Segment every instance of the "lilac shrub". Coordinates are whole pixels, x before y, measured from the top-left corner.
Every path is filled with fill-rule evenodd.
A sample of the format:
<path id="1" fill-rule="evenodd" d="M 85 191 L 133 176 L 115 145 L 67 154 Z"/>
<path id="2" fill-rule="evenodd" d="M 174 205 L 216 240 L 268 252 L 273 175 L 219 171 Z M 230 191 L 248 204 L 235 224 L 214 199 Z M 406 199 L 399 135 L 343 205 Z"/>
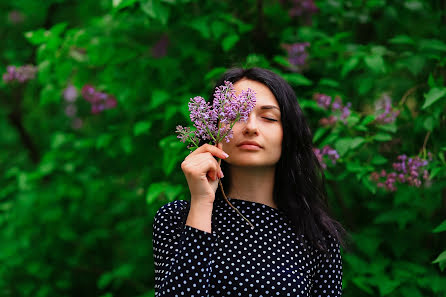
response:
<path id="1" fill-rule="evenodd" d="M 117 103 L 116 98 L 108 94 L 98 91 L 91 85 L 86 84 L 81 91 L 82 95 L 87 101 L 91 103 L 91 113 L 96 114 L 100 113 L 107 109 L 111 109 L 116 107 Z"/>
<path id="2" fill-rule="evenodd" d="M 247 121 L 249 114 L 256 104 L 255 93 L 252 89 L 243 90 L 237 97 L 232 83 L 226 80 L 223 85 L 216 88 L 213 95 L 214 97 L 212 108 L 206 100 L 199 96 L 192 98 L 189 103 L 190 118 L 196 130 L 192 131 L 189 127 L 176 126 L 176 133 L 180 134 L 177 137 L 183 142 L 190 142 L 187 148 L 198 148 L 199 140 L 208 140 L 215 145 L 224 139 L 228 143 L 233 136 L 232 127 L 238 121 Z"/>
<path id="3" fill-rule="evenodd" d="M 13 65 L 8 65 L 6 73 L 3 74 L 3 80 L 6 84 L 15 82 L 22 83 L 22 84 L 26 82 L 35 78 L 37 70 L 37 67 L 36 67 L 32 65 L 28 65 L 17 67 Z"/>
<path id="4" fill-rule="evenodd" d="M 432 154 L 428 151 L 428 160 L 422 159 L 417 156 L 413 158 L 409 158 L 404 154 L 397 157 L 398 162 L 393 163 L 392 166 L 395 171 L 390 172 L 386 172 L 386 170 L 382 169 L 381 172 L 372 172 L 370 179 L 376 182 L 378 187 L 386 189 L 392 192 L 396 191 L 398 189 L 395 185 L 396 182 L 402 183 L 406 183 L 411 186 L 420 187 L 422 184 L 422 178 L 424 182 L 429 181 L 429 173 L 426 167 L 432 159 Z"/>

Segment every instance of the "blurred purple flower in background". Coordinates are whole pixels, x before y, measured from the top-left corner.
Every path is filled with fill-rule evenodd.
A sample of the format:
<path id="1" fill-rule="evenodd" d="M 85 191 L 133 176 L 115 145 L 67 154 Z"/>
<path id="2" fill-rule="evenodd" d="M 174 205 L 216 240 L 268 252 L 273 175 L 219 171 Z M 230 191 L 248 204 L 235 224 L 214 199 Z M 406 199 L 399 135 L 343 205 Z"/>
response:
<path id="1" fill-rule="evenodd" d="M 167 34 L 164 34 L 155 44 L 152 48 L 151 51 L 153 57 L 156 58 L 161 58 L 167 55 L 168 46 L 170 41 Z"/>
<path id="2" fill-rule="evenodd" d="M 70 84 L 64 91 L 63 94 L 64 99 L 68 102 L 73 102 L 77 99 L 78 95 L 79 95 L 77 90 L 74 86 Z"/>
<path id="3" fill-rule="evenodd" d="M 310 46 L 310 43 L 306 42 L 302 42 L 304 43 L 299 43 L 285 44 L 285 43 L 281 45 L 287 52 L 289 62 L 292 66 L 290 70 L 292 70 L 298 72 L 302 71 L 307 65 L 308 52 L 306 51 L 306 47 Z"/>
<path id="4" fill-rule="evenodd" d="M 91 103 L 91 114 L 97 114 L 102 112 L 102 111 L 116 107 L 117 103 L 116 98 L 108 94 L 98 91 L 91 85 L 86 84 L 81 91 L 82 95 L 85 99 Z"/>
<path id="5" fill-rule="evenodd" d="M 335 124 L 338 119 L 343 121 L 347 125 L 347 119 L 351 113 L 350 106 L 351 108 L 351 102 L 349 102 L 344 106 L 340 97 L 341 96 L 336 96 L 334 100 L 329 96 L 325 94 L 319 93 L 315 93 L 312 98 L 317 102 L 318 106 L 322 107 L 324 110 L 329 110 L 331 106 L 331 111 L 336 115 L 331 115 L 327 118 L 320 119 L 319 123 L 322 125 L 327 125 L 331 126 Z"/>
<path id="6" fill-rule="evenodd" d="M 322 150 L 318 148 L 313 148 L 313 152 L 314 152 L 318 160 L 322 167 L 322 168 L 326 169 L 327 167 L 323 159 L 324 156 L 328 156 L 328 157 L 332 162 L 332 164 L 335 164 L 337 159 L 339 159 L 339 155 L 336 150 L 327 145 L 323 147 Z"/>
<path id="7" fill-rule="evenodd" d="M 294 5 L 289 11 L 289 15 L 292 17 L 299 17 L 305 15 L 311 15 L 318 12 L 318 7 L 315 5 L 314 0 L 292 0 L 293 5 Z"/>
<path id="8" fill-rule="evenodd" d="M 17 10 L 13 10 L 8 13 L 8 19 L 9 23 L 16 25 L 21 23 L 24 21 L 25 17 L 23 13 Z"/>
<path id="9" fill-rule="evenodd" d="M 375 113 L 377 114 L 376 121 L 377 122 L 381 124 L 386 124 L 395 122 L 396 118 L 400 113 L 400 111 L 392 107 L 392 101 L 390 97 L 386 94 L 384 94 L 382 98 L 375 103 Z"/>
<path id="10" fill-rule="evenodd" d="M 392 166 L 395 171 L 393 172 L 387 172 L 383 169 L 380 173 L 376 172 L 372 172 L 370 178 L 377 183 L 378 187 L 386 189 L 393 192 L 397 190 L 394 182 L 405 183 L 411 186 L 420 187 L 422 183 L 421 177 L 425 183 L 429 181 L 429 172 L 425 168 L 429 163 L 429 161 L 432 161 L 432 154 L 428 151 L 428 160 L 422 159 L 417 156 L 413 158 L 409 158 L 404 154 L 397 157 L 398 162 L 393 163 Z M 386 180 L 381 181 L 382 177 Z"/>
<path id="11" fill-rule="evenodd" d="M 3 81 L 6 83 L 14 83 L 12 82 L 24 83 L 35 78 L 37 70 L 37 67 L 36 67 L 32 65 L 28 65 L 17 67 L 13 65 L 9 65 L 8 67 L 7 65 L 7 71 L 3 75 Z"/>

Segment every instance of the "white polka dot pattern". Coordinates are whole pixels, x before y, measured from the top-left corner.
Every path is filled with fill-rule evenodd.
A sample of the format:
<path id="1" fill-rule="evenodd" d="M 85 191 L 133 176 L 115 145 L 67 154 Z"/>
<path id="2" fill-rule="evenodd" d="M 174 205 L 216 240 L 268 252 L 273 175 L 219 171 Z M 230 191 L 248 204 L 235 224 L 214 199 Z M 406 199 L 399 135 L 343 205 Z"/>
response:
<path id="1" fill-rule="evenodd" d="M 155 264 L 155 296 L 310 296 L 333 297 L 342 296 L 342 262 L 339 244 L 330 236 L 329 257 L 312 248 L 305 248 L 303 243 L 297 239 L 306 240 L 303 235 L 297 236 L 291 228 L 291 223 L 282 211 L 261 203 L 230 198 L 230 202 L 246 217 L 256 226 L 253 230 L 223 199 L 216 199 L 212 215 L 212 234 L 185 224 L 191 202 L 179 200 L 171 202 L 161 207 L 156 214 L 153 225 L 153 252 Z"/>

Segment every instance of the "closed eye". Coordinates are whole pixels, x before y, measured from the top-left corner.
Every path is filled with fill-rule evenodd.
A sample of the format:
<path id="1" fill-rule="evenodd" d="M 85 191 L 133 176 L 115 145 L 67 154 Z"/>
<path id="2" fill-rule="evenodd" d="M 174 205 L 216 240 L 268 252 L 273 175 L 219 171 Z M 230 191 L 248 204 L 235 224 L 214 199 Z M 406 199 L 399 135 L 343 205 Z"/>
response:
<path id="1" fill-rule="evenodd" d="M 277 121 L 277 120 L 269 118 L 263 117 L 266 119 L 270 121 Z"/>

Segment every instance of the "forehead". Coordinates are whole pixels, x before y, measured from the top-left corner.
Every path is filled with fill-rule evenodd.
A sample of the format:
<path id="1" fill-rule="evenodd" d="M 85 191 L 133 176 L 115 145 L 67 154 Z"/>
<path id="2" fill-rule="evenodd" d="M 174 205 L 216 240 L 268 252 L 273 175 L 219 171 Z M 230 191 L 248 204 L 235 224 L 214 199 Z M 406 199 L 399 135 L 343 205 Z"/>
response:
<path id="1" fill-rule="evenodd" d="M 245 90 L 249 88 L 255 91 L 256 99 L 256 108 L 262 105 L 273 105 L 279 107 L 278 103 L 274 95 L 269 88 L 265 85 L 259 82 L 251 80 L 245 79 L 241 79 L 234 84 L 234 88 L 237 95 L 243 90 Z"/>

